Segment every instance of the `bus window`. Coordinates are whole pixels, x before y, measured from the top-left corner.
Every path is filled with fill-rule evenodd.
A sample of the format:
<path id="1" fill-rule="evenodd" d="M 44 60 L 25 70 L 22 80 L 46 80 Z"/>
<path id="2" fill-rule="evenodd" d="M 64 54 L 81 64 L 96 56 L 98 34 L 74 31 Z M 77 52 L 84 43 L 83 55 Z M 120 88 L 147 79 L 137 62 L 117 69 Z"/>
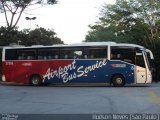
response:
<path id="1" fill-rule="evenodd" d="M 5 60 L 16 60 L 16 50 L 12 49 L 7 49 L 5 55 Z"/>
<path id="2" fill-rule="evenodd" d="M 82 59 L 83 55 L 83 52 L 81 48 L 62 48 L 60 51 L 60 58 L 63 59 Z"/>
<path id="3" fill-rule="evenodd" d="M 53 59 L 58 59 L 59 57 L 59 50 L 57 49 L 38 49 L 38 51 L 37 55 L 39 60 Z"/>
<path id="4" fill-rule="evenodd" d="M 143 54 L 141 53 L 136 53 L 136 65 L 141 67 L 145 68 L 145 64 Z"/>
<path id="5" fill-rule="evenodd" d="M 34 50 L 29 50 L 31 49 L 27 50 L 23 50 L 19 49 L 21 50 L 17 50 L 17 60 L 35 60 L 36 58 L 36 51 Z"/>
<path id="6" fill-rule="evenodd" d="M 96 48 L 87 48 L 85 49 L 85 53 L 84 57 L 90 59 L 104 58 L 107 58 L 107 48 L 105 47 L 96 47 L 98 48 L 94 47 Z"/>
<path id="7" fill-rule="evenodd" d="M 135 62 L 135 50 L 132 48 L 122 47 L 118 47 L 115 46 L 111 47 L 111 59 L 114 60 L 122 60 L 122 61 L 134 64 Z"/>

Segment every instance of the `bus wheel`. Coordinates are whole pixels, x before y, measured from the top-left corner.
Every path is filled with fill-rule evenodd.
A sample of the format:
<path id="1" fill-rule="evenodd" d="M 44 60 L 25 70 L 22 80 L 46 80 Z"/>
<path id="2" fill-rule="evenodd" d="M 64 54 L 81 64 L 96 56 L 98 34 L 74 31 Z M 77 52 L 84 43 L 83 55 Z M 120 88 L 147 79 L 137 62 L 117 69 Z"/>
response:
<path id="1" fill-rule="evenodd" d="M 112 78 L 112 80 L 113 86 L 118 87 L 123 87 L 125 83 L 125 80 L 123 76 L 121 75 L 114 75 Z"/>
<path id="2" fill-rule="evenodd" d="M 42 83 L 41 79 L 39 75 L 32 75 L 30 81 L 31 79 L 31 84 L 35 86 L 38 86 L 42 84 Z"/>

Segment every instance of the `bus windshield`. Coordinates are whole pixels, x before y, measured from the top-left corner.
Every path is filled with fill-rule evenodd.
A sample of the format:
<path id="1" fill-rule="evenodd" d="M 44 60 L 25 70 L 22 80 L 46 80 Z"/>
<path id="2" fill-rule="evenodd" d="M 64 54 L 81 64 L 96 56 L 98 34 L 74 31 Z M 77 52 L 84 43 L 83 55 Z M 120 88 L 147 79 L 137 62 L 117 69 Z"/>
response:
<path id="1" fill-rule="evenodd" d="M 145 58 L 147 63 L 148 68 L 151 69 L 150 64 L 148 58 L 147 53 L 148 52 L 144 51 Z"/>

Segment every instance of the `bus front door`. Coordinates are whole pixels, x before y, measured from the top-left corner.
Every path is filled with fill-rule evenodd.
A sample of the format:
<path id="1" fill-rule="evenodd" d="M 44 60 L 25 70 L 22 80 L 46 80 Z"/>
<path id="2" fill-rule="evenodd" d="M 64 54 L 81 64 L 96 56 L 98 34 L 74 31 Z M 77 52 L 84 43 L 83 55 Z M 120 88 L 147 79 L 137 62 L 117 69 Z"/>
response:
<path id="1" fill-rule="evenodd" d="M 136 67 L 135 65 L 136 71 L 135 69 L 136 74 L 135 72 L 136 78 L 136 83 L 145 83 L 147 78 L 146 74 L 147 75 L 146 67 L 144 66 L 146 66 L 145 63 L 144 55 L 141 53 L 136 53 Z"/>

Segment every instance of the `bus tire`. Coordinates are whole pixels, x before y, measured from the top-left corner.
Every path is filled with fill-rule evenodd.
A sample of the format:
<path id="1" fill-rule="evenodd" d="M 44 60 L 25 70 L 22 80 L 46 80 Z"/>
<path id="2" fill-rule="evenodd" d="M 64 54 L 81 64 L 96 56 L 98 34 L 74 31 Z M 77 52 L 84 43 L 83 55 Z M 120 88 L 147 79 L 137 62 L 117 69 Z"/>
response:
<path id="1" fill-rule="evenodd" d="M 119 74 L 117 74 L 112 77 L 112 82 L 114 87 L 123 87 L 125 84 L 125 80 L 123 76 Z"/>
<path id="2" fill-rule="evenodd" d="M 32 85 L 36 86 L 40 86 L 42 83 L 42 81 L 39 75 L 32 75 L 30 79 Z"/>

